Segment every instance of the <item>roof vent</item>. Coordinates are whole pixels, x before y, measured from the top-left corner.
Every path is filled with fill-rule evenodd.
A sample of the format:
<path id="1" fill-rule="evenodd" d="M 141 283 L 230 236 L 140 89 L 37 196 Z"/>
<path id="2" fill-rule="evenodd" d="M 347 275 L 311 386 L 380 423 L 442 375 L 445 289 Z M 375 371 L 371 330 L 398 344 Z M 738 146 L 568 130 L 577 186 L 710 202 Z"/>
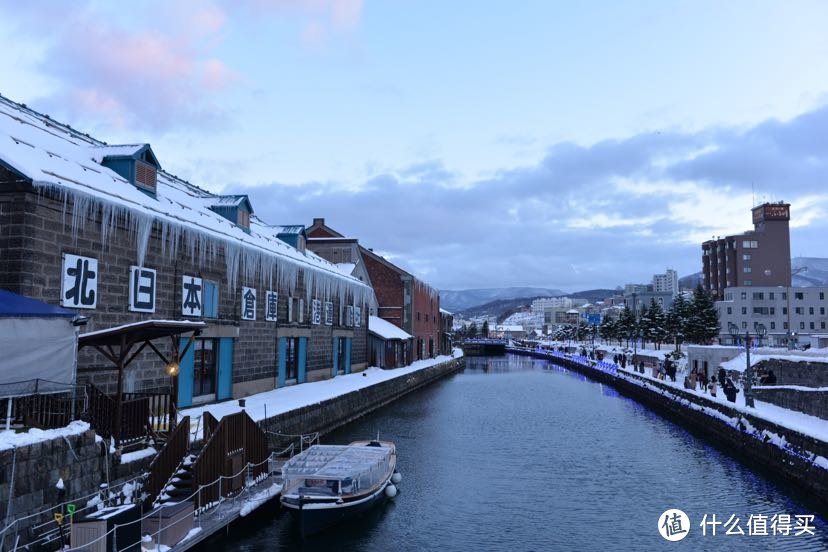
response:
<path id="1" fill-rule="evenodd" d="M 224 195 L 211 198 L 209 208 L 220 215 L 238 226 L 248 233 L 250 232 L 250 216 L 253 212 L 252 205 L 247 195 Z"/>
<path id="2" fill-rule="evenodd" d="M 149 144 L 134 144 L 130 145 L 93 147 L 93 159 L 120 175 L 141 191 L 152 197 L 156 197 L 157 171 L 161 168 Z"/>

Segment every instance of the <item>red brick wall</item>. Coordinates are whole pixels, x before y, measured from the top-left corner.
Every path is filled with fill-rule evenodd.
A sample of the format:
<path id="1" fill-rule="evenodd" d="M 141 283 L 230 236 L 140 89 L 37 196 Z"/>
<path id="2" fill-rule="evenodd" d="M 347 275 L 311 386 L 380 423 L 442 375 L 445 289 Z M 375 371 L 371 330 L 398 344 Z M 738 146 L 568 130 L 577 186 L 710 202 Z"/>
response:
<path id="1" fill-rule="evenodd" d="M 378 316 L 399 327 L 404 329 L 403 311 L 404 301 L 404 286 L 398 271 L 391 268 L 367 254 L 363 254 L 362 256 L 378 302 Z"/>
<path id="2" fill-rule="evenodd" d="M 413 295 L 413 304 L 412 308 L 415 345 L 417 349 L 416 358 L 430 358 L 439 354 L 439 330 L 440 326 L 439 303 L 439 296 L 435 290 L 419 280 L 415 280 L 412 287 Z"/>

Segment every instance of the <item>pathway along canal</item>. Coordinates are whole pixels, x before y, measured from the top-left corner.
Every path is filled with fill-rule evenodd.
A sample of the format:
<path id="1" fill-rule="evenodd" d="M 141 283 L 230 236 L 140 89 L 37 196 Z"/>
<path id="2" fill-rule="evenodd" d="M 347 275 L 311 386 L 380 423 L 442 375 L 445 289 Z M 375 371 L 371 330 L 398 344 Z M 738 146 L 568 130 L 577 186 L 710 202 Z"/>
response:
<path id="1" fill-rule="evenodd" d="M 208 549 L 237 550 L 380 551 L 413 550 L 465 551 L 630 550 L 682 549 L 687 550 L 828 550 L 828 523 L 817 514 L 813 522 L 816 536 L 773 536 L 771 517 L 776 514 L 798 515 L 816 513 L 776 485 L 679 427 L 610 388 L 542 360 L 511 355 L 497 358 L 467 358 L 466 370 L 408 396 L 325 437 L 324 443 L 339 443 L 379 435 L 396 442 L 402 479 L 400 495 L 351 525 L 300 542 L 290 516 L 269 507 L 232 529 L 230 536 L 213 543 Z M 680 508 L 691 520 L 690 533 L 680 544 L 663 540 L 657 529 L 661 513 L 670 508 Z M 724 524 L 716 527 L 716 536 L 703 536 L 699 524 L 705 514 L 725 523 L 734 514 L 745 536 L 726 535 Z M 769 536 L 749 535 L 748 516 L 766 515 Z"/>

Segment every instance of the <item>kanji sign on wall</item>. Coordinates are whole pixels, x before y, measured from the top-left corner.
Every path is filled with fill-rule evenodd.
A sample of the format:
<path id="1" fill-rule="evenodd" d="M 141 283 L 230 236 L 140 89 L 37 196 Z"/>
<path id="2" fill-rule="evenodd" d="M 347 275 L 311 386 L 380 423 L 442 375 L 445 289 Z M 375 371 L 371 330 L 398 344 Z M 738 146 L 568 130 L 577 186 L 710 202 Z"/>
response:
<path id="1" fill-rule="evenodd" d="M 182 275 L 182 315 L 187 316 L 198 317 L 202 316 L 202 312 L 204 304 L 204 289 L 202 279 L 194 276 L 186 275 Z"/>
<path id="2" fill-rule="evenodd" d="M 327 301 L 324 305 L 324 316 L 326 325 L 333 325 L 333 320 L 334 306 L 333 302 Z"/>
<path id="3" fill-rule="evenodd" d="M 67 254 L 63 255 L 61 298 L 60 304 L 66 307 L 90 309 L 96 308 L 98 275 L 98 264 L 96 259 Z"/>
<path id="4" fill-rule="evenodd" d="M 321 300 L 313 299 L 312 302 L 311 316 L 311 320 L 312 324 L 317 325 L 321 324 Z"/>
<path id="5" fill-rule="evenodd" d="M 354 323 L 355 327 L 361 327 L 361 308 L 355 307 L 354 310 Z"/>
<path id="6" fill-rule="evenodd" d="M 278 293 L 271 290 L 267 290 L 266 294 L 265 315 L 265 319 L 268 321 L 277 321 L 278 315 Z"/>
<path id="7" fill-rule="evenodd" d="M 151 313 L 155 311 L 156 281 L 156 270 L 135 266 L 130 266 L 129 310 L 137 312 L 147 312 Z"/>
<path id="8" fill-rule="evenodd" d="M 241 318 L 244 320 L 256 320 L 256 288 L 242 287 L 241 298 Z"/>

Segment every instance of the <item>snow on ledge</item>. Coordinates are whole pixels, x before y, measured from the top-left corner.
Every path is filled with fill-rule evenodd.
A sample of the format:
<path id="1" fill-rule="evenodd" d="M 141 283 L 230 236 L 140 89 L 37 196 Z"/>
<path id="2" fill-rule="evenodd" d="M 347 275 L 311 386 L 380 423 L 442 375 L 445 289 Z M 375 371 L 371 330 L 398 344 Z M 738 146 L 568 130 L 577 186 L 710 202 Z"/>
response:
<path id="1" fill-rule="evenodd" d="M 369 316 L 369 331 L 386 340 L 397 339 L 404 340 L 413 339 L 413 336 L 412 336 L 393 324 L 383 319 L 376 316 Z"/>
<path id="2" fill-rule="evenodd" d="M 47 441 L 63 437 L 70 437 L 80 435 L 91 429 L 87 422 L 75 421 L 62 428 L 43 430 L 33 428 L 26 432 L 18 433 L 12 430 L 8 430 L 0 432 L 0 450 L 6 450 L 11 448 L 27 446 L 33 444 Z"/>
<path id="3" fill-rule="evenodd" d="M 125 464 L 137 461 L 157 454 L 157 450 L 153 447 L 147 447 L 149 448 L 142 449 L 132 452 L 123 454 L 121 457 L 121 464 Z"/>

